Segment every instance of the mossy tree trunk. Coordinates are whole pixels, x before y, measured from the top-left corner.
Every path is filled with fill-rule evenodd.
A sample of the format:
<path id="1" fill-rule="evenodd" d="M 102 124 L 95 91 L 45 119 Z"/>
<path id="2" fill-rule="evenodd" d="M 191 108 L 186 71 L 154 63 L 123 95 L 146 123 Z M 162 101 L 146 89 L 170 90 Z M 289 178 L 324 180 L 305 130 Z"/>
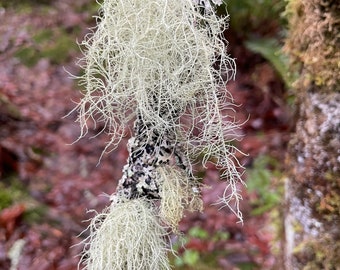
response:
<path id="1" fill-rule="evenodd" d="M 295 131 L 290 140 L 286 163 L 289 176 L 286 183 L 286 200 L 287 206 L 285 218 L 285 269 L 340 269 L 340 88 L 340 78 L 339 74 L 340 60 L 339 46 L 340 42 L 340 2 L 336 0 L 290 0 L 287 9 L 290 26 L 289 36 L 286 42 L 286 48 L 294 61 L 292 68 L 299 68 L 300 77 L 294 86 L 296 99 L 297 119 Z"/>

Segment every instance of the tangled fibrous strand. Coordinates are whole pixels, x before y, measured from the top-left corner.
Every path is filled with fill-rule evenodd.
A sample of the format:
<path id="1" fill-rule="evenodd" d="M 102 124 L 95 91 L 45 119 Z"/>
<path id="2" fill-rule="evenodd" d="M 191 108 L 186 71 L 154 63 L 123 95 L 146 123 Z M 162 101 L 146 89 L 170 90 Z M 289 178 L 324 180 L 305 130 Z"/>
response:
<path id="1" fill-rule="evenodd" d="M 117 204 L 113 204 L 103 212 L 97 215 L 92 219 L 88 229 L 90 234 L 88 238 L 84 240 L 85 244 L 81 261 L 85 264 L 83 269 L 92 270 L 110 270 L 114 269 L 127 270 L 151 270 L 155 269 L 166 270 L 171 270 L 167 256 L 168 249 L 164 238 L 167 234 L 164 227 L 160 225 L 154 205 L 149 201 L 142 199 L 135 199 Z"/>
<path id="2" fill-rule="evenodd" d="M 203 1 L 183 0 L 103 0 L 95 31 L 89 34 L 81 44 L 84 50 L 84 57 L 79 63 L 84 69 L 84 74 L 79 77 L 81 85 L 85 86 L 84 96 L 77 107 L 82 130 L 81 135 L 85 135 L 88 129 L 87 124 L 89 119 L 102 124 L 104 130 L 108 132 L 111 140 L 107 147 L 116 147 L 123 136 L 131 121 L 138 114 L 152 132 L 157 134 L 161 142 L 169 133 L 173 133 L 174 144 L 178 142 L 184 150 L 183 155 L 190 157 L 190 163 L 203 156 L 203 163 L 213 160 L 223 172 L 221 177 L 229 181 L 230 192 L 223 199 L 233 209 L 238 206 L 239 196 L 237 184 L 242 181 L 238 169 L 240 165 L 234 157 L 235 149 L 230 142 L 238 138 L 237 129 L 239 125 L 233 118 L 233 99 L 226 90 L 226 82 L 235 77 L 235 61 L 227 55 L 224 31 L 227 26 L 227 18 L 218 17 L 211 6 L 207 8 Z M 240 212 L 236 210 L 240 219 Z"/>

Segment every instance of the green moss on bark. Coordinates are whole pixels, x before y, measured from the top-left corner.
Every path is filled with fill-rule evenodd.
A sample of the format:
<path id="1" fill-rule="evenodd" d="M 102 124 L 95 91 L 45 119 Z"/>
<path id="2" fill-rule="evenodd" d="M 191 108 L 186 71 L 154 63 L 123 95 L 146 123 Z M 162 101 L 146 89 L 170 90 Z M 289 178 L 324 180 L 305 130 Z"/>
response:
<path id="1" fill-rule="evenodd" d="M 296 68 L 302 68 L 303 72 L 299 82 L 302 83 L 302 87 L 306 87 L 307 84 L 313 84 L 319 86 L 323 86 L 321 91 L 326 92 L 339 91 L 340 77 L 335 75 L 339 73 L 340 61 L 340 52 L 337 47 L 340 41 L 340 3 L 336 0 L 290 0 L 287 6 L 286 12 L 289 19 L 290 33 L 286 43 L 286 50 L 291 56 Z"/>

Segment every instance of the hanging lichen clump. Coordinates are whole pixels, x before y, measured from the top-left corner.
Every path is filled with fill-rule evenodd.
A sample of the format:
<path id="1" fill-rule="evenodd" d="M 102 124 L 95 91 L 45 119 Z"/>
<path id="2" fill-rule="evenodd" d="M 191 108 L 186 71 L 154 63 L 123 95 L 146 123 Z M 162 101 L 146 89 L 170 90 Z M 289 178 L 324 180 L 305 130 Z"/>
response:
<path id="1" fill-rule="evenodd" d="M 84 48 L 84 58 L 79 62 L 85 72 L 79 79 L 86 89 L 84 95 L 77 107 L 83 137 L 88 132 L 88 119 L 102 124 L 111 139 L 107 147 L 115 148 L 129 129 L 133 120 L 133 136 L 128 143 L 129 157 L 116 191 L 111 197 L 111 205 L 102 213 L 94 217 L 89 227 L 90 235 L 85 242 L 83 260 L 87 269 L 169 269 L 165 238 L 168 226 L 175 232 L 185 210 L 201 210 L 200 186 L 193 172 L 193 163 L 200 159 L 203 166 L 211 160 L 221 172 L 221 178 L 226 180 L 228 184 L 221 201 L 242 220 L 239 204 L 238 184 L 242 182 L 234 154 L 237 149 L 229 143 L 238 138 L 237 132 L 238 124 L 234 122 L 232 98 L 224 86 L 235 74 L 235 62 L 226 53 L 226 42 L 224 32 L 227 26 L 227 18 L 218 17 L 214 12 L 215 2 L 186 0 L 106 0 L 101 5 L 96 30 L 87 36 L 81 44 Z"/>

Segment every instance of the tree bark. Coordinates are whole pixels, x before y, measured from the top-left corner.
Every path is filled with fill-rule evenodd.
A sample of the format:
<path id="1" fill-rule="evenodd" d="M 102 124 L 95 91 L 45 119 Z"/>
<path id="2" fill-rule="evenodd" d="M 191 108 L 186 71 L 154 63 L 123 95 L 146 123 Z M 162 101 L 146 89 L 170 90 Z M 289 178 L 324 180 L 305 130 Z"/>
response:
<path id="1" fill-rule="evenodd" d="M 286 43 L 286 48 L 294 62 L 292 67 L 299 68 L 299 78 L 293 87 L 296 95 L 297 118 L 295 131 L 290 140 L 286 162 L 288 177 L 286 183 L 285 244 L 285 269 L 340 269 L 340 88 L 339 76 L 340 56 L 339 48 L 340 40 L 340 3 L 336 0 L 290 0 L 286 10 L 289 15 L 290 30 Z"/>

